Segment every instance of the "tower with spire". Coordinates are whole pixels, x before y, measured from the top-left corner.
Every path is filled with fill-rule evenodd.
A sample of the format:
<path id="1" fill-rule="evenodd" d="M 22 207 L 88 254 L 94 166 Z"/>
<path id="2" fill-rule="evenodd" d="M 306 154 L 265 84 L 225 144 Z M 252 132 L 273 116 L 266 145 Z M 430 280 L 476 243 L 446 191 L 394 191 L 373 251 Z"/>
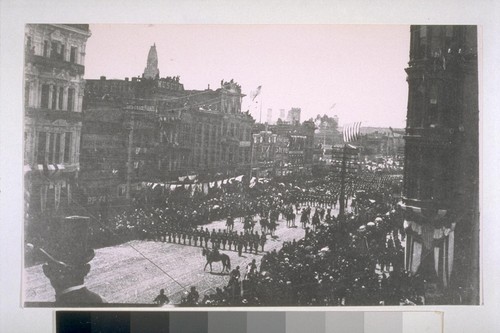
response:
<path id="1" fill-rule="evenodd" d="M 147 65 L 144 71 L 143 76 L 145 78 L 151 79 L 158 78 L 159 78 L 158 59 L 156 48 L 156 47 L 155 43 L 150 49 L 148 55 L 147 61 Z"/>

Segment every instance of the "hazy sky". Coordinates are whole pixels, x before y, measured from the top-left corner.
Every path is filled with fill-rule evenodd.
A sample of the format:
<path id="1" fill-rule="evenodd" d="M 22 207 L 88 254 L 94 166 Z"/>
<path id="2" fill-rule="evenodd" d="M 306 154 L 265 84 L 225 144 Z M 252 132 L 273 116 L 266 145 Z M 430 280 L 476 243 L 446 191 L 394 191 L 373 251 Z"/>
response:
<path id="1" fill-rule="evenodd" d="M 261 100 L 262 106 L 262 121 L 265 121 L 267 109 L 272 107 L 275 120 L 281 109 L 302 108 L 302 121 L 318 114 L 338 115 L 341 124 L 362 121 L 364 126 L 382 126 L 405 127 L 406 107 L 408 91 L 404 69 L 407 65 L 409 54 L 409 26 L 395 25 L 91 25 L 92 35 L 87 42 L 86 57 L 86 78 L 93 79 L 103 75 L 110 79 L 143 75 L 150 46 L 156 43 L 161 77 L 179 75 L 185 89 L 219 88 L 221 79 L 228 81 L 233 79 L 242 86 L 243 93 L 249 95 L 257 86 L 262 85 L 261 95 L 252 103 L 248 96 L 243 99 L 242 110 L 250 110 L 258 122 Z"/>

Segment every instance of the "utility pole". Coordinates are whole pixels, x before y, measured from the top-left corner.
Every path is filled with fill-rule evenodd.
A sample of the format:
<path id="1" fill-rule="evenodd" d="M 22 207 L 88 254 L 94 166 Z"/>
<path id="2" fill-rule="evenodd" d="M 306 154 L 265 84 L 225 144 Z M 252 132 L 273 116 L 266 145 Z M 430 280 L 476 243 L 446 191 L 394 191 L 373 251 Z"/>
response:
<path id="1" fill-rule="evenodd" d="M 249 179 L 250 181 L 252 177 L 254 154 L 254 140 L 255 142 L 253 135 L 251 135 L 251 155 L 250 166 Z"/>
<path id="2" fill-rule="evenodd" d="M 127 167 L 126 189 L 126 199 L 130 199 L 130 193 L 131 179 L 133 170 L 132 159 L 132 150 L 134 134 L 134 117 L 132 114 L 130 122 L 126 125 L 129 127 L 128 146 Z"/>
<path id="3" fill-rule="evenodd" d="M 344 146 L 342 150 L 341 179 L 341 185 L 339 201 L 339 216 L 342 220 L 344 219 L 345 209 L 345 188 L 346 166 L 346 158 L 347 144 L 344 144 Z"/>

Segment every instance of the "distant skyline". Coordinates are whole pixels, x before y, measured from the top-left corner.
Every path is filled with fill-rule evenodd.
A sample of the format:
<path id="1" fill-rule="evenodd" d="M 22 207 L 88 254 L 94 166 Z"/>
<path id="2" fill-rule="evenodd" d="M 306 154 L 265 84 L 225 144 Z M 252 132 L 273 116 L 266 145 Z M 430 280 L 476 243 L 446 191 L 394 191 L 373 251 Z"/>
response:
<path id="1" fill-rule="evenodd" d="M 262 122 L 267 121 L 267 109 L 273 109 L 273 120 L 278 117 L 280 109 L 288 110 L 294 106 L 302 109 L 301 121 L 314 117 L 318 114 L 338 115 L 340 125 L 362 120 L 362 126 L 405 128 L 408 89 L 405 70 L 409 59 L 410 30 L 407 25 L 177 25 L 99 24 L 90 26 L 92 34 L 87 43 L 86 52 L 86 79 L 96 79 L 103 75 L 110 79 L 119 79 L 143 75 L 150 46 L 156 44 L 160 77 L 179 76 L 186 90 L 218 89 L 222 79 L 228 81 L 232 79 L 242 86 L 242 92 L 248 96 L 243 99 L 242 110 L 249 110 L 258 122 L 262 107 Z M 252 102 L 249 96 L 258 86 L 262 86 L 261 94 Z"/>

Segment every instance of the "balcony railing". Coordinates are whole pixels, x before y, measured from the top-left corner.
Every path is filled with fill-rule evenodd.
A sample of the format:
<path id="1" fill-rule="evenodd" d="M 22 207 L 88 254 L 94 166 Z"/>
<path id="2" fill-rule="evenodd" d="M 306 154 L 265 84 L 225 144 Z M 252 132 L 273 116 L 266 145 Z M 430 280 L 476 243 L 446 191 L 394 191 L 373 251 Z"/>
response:
<path id="1" fill-rule="evenodd" d="M 52 121 L 56 120 L 61 119 L 78 122 L 81 122 L 83 117 L 81 112 L 68 111 L 60 110 L 54 110 L 45 108 L 41 108 L 25 107 L 25 116 L 37 119 L 46 119 Z"/>
<path id="2" fill-rule="evenodd" d="M 26 56 L 26 61 L 31 63 L 40 65 L 45 66 L 51 68 L 55 68 L 59 69 L 68 70 L 72 76 L 80 75 L 84 75 L 85 71 L 85 67 L 82 65 L 58 59 L 50 58 L 32 54 L 28 53 Z"/>

